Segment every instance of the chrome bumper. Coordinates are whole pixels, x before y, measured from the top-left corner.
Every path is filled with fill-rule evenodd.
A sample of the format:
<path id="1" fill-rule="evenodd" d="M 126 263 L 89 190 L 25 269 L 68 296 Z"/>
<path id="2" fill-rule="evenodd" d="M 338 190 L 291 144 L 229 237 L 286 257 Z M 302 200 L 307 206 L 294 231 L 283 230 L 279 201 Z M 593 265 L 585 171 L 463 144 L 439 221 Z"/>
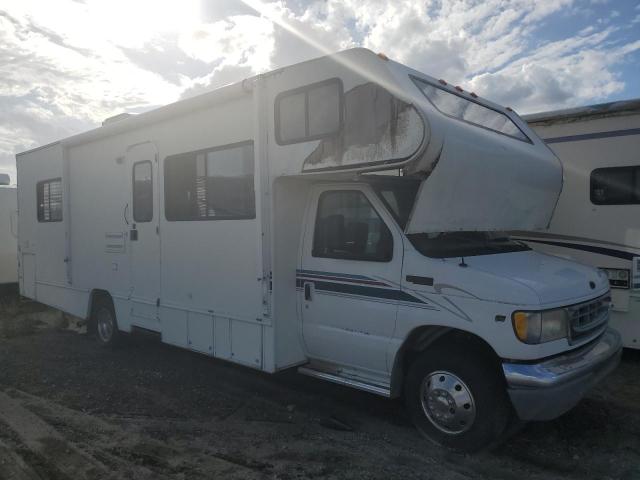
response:
<path id="1" fill-rule="evenodd" d="M 615 369 L 620 360 L 622 349 L 621 337 L 615 330 L 607 329 L 599 339 L 588 345 L 539 363 L 503 363 L 503 370 L 512 402 L 520 418 L 524 420 L 547 420 L 556 418 L 575 406 L 595 384 Z"/>

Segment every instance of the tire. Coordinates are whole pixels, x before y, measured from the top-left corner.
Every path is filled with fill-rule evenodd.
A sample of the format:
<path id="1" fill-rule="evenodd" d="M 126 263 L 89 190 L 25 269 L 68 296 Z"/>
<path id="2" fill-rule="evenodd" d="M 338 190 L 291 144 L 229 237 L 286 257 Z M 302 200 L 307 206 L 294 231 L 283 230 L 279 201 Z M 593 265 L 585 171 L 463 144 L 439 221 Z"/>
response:
<path id="1" fill-rule="evenodd" d="M 441 345 L 429 349 L 416 358 L 409 368 L 405 381 L 404 396 L 408 411 L 414 424 L 422 435 L 436 444 L 458 451 L 470 453 L 496 445 L 500 441 L 508 426 L 511 416 L 511 408 L 504 382 L 494 361 L 480 351 L 459 346 Z"/>
<path id="2" fill-rule="evenodd" d="M 118 327 L 115 313 L 111 299 L 105 296 L 99 296 L 94 299 L 94 303 L 92 309 L 90 325 L 90 332 L 94 334 L 101 347 L 114 347 L 119 344 L 121 337 Z"/>

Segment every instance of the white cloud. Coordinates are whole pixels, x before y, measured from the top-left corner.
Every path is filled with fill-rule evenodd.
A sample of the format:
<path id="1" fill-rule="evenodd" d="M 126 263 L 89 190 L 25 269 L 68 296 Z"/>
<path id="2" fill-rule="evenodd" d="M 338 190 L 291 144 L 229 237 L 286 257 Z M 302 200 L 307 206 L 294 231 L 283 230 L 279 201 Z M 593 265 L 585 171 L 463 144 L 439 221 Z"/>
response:
<path id="1" fill-rule="evenodd" d="M 586 27 L 573 27 L 573 18 L 594 18 L 594 11 L 571 0 L 394 0 L 162 0 L 98 0 L 42 2 L 35 0 L 4 0 L 0 12 L 0 170 L 7 169 L 15 152 L 86 129 L 123 110 L 140 111 L 275 68 L 352 46 L 365 46 L 425 72 L 471 88 L 497 102 L 508 104 L 524 112 L 597 102 L 623 90 L 625 83 L 618 72 L 627 57 L 640 49 L 637 31 L 634 38 L 618 34 L 625 26 L 612 27 L 625 16 L 614 10 Z M 557 40 L 547 41 L 539 36 L 550 19 L 563 19 L 567 27 Z M 630 25 L 640 23 L 640 16 L 635 15 Z M 607 1 L 592 0 L 593 5 Z"/>

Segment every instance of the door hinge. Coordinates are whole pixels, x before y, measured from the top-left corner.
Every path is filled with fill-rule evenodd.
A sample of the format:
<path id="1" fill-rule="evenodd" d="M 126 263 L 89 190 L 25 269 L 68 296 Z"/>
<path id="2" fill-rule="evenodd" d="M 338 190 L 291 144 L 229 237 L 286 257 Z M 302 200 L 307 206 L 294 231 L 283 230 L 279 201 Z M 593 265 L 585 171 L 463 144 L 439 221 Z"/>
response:
<path id="1" fill-rule="evenodd" d="M 157 298 L 156 303 L 156 307 L 159 307 L 160 305 L 160 298 Z"/>
<path id="2" fill-rule="evenodd" d="M 159 235 L 159 226 L 156 226 L 156 234 Z"/>

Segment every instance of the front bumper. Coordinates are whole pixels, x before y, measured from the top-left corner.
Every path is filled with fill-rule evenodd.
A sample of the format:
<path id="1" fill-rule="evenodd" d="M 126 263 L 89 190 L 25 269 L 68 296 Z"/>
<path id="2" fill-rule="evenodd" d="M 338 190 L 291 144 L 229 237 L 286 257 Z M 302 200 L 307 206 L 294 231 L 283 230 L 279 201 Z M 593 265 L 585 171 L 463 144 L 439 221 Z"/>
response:
<path id="1" fill-rule="evenodd" d="M 588 345 L 539 363 L 503 363 L 503 368 L 510 398 L 519 417 L 523 420 L 550 420 L 558 417 L 575 406 L 593 386 L 616 368 L 620 360 L 622 349 L 621 336 L 614 329 L 607 329 L 599 339 Z"/>

